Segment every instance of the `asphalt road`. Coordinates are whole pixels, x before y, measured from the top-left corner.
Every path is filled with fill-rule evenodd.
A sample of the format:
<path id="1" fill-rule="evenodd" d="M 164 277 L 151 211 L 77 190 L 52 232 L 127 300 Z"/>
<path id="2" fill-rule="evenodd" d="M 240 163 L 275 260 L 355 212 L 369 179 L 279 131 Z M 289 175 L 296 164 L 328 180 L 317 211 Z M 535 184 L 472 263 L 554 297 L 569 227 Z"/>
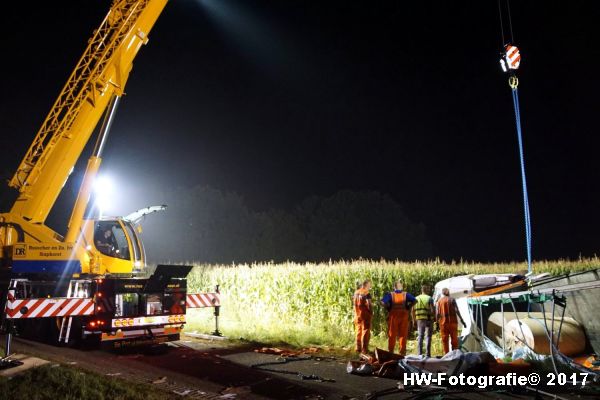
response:
<path id="1" fill-rule="evenodd" d="M 304 399 L 365 399 L 369 394 L 397 387 L 397 380 L 368 376 L 364 377 L 346 374 L 346 359 L 319 353 L 299 356 L 287 362 L 277 355 L 254 352 L 257 346 L 233 344 L 226 341 L 209 341 L 185 337 L 184 340 L 150 350 L 120 353 L 97 350 L 83 350 L 56 347 L 20 339 L 13 340 L 13 351 L 38 357 L 54 362 L 72 365 L 101 374 L 152 385 L 175 398 L 206 399 Z M 530 396 L 519 396 L 488 391 L 474 393 L 445 393 L 444 399 L 495 399 L 534 398 Z M 406 392 L 394 393 L 372 398 L 389 399 L 418 398 L 419 392 Z M 315 375 L 323 380 L 304 380 L 300 374 L 305 376 Z M 560 394 L 562 398 L 578 398 Z"/>
<path id="2" fill-rule="evenodd" d="M 366 393 L 396 387 L 396 380 L 348 375 L 345 368 L 347 360 L 314 354 L 308 359 L 281 364 L 281 359 L 275 355 L 254 352 L 255 346 L 235 345 L 221 341 L 211 341 L 188 338 L 153 351 L 136 351 L 128 353 L 119 353 L 97 350 L 82 350 L 52 346 L 16 338 L 13 342 L 13 352 L 28 354 L 55 362 L 71 365 L 105 375 L 153 385 L 169 393 L 186 393 L 187 398 L 286 399 L 339 399 L 364 398 Z M 317 375 L 332 381 L 303 380 L 298 374 Z M 253 367 L 256 363 L 263 366 Z"/>

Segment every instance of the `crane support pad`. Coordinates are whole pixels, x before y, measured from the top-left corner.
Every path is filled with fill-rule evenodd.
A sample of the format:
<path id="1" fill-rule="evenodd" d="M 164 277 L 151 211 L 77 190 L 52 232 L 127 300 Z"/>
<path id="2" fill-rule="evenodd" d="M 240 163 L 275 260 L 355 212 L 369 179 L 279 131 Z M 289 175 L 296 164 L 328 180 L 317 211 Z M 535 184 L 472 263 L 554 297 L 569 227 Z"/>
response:
<path id="1" fill-rule="evenodd" d="M 92 315 L 94 311 L 94 303 L 92 298 L 38 298 L 36 299 L 8 299 L 5 311 L 7 319 L 34 318 L 59 317 L 73 316 Z"/>
<path id="2" fill-rule="evenodd" d="M 220 306 L 220 293 L 200 293 L 198 294 L 188 294 L 186 297 L 186 308 L 197 308 L 216 307 Z"/>

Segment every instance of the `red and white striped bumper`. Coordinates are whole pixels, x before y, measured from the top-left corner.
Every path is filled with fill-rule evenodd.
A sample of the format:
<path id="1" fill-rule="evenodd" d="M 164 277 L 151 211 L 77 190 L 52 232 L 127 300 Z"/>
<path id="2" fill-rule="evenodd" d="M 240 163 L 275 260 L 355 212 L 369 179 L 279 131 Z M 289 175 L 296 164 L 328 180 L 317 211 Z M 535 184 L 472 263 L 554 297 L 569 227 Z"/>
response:
<path id="1" fill-rule="evenodd" d="M 200 293 L 198 294 L 188 294 L 186 298 L 186 308 L 196 308 L 215 307 L 220 306 L 220 293 Z"/>
<path id="2" fill-rule="evenodd" d="M 6 317 L 10 319 L 29 318 L 62 317 L 73 316 L 92 315 L 94 310 L 94 301 L 90 298 L 41 298 L 37 299 L 9 299 L 5 308 Z"/>

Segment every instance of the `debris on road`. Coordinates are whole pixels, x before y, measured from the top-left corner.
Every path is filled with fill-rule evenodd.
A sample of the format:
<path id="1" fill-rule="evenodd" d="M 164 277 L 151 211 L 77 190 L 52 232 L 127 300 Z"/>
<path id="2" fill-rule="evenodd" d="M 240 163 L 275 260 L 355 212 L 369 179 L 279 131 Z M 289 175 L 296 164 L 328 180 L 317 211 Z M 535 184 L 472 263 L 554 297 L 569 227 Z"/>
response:
<path id="1" fill-rule="evenodd" d="M 396 354 L 377 348 L 376 349 L 373 356 L 365 354 L 360 354 L 360 360 L 350 361 L 347 363 L 346 370 L 349 374 L 362 375 L 374 375 L 380 377 L 397 378 L 405 371 L 400 367 L 398 362 L 402 357 Z"/>
<path id="2" fill-rule="evenodd" d="M 263 371 L 283 374 L 292 375 L 297 375 L 302 380 L 310 380 L 320 382 L 327 382 L 334 383 L 335 379 L 325 378 L 315 374 L 304 374 L 298 371 L 279 369 L 274 369 L 264 368 L 265 366 L 286 364 L 295 361 L 305 361 L 315 359 L 311 356 L 298 357 L 301 352 L 290 352 L 275 348 L 264 348 L 254 351 L 267 354 L 275 354 L 280 355 L 275 362 L 268 362 L 250 365 L 252 366 L 249 367 Z"/>
<path id="3" fill-rule="evenodd" d="M 464 353 L 459 350 L 453 350 L 445 355 L 441 358 L 413 356 L 408 356 L 399 361 L 400 365 L 409 372 L 445 373 L 450 376 L 468 372 L 469 369 L 478 368 L 481 373 L 481 368 L 487 370 L 489 365 L 497 363 L 496 359 L 488 352 L 474 352 Z"/>
<path id="4" fill-rule="evenodd" d="M 252 390 L 250 386 L 244 385 L 246 386 L 232 386 L 227 388 L 220 393 L 223 394 L 232 394 L 236 395 L 247 394 L 252 393 Z"/>
<path id="5" fill-rule="evenodd" d="M 263 348 L 253 350 L 257 353 L 277 355 L 283 357 L 292 357 L 309 354 L 313 354 L 317 353 L 321 350 L 315 347 L 311 347 L 298 350 L 294 350 L 282 349 L 275 347 L 261 347 Z"/>
<path id="6" fill-rule="evenodd" d="M 184 335 L 190 337 L 207 340 L 214 341 L 214 340 L 219 341 L 223 341 L 228 340 L 228 338 L 224 336 L 218 336 L 207 334 L 197 333 L 199 332 L 196 331 L 192 332 L 184 332 Z"/>
<path id="7" fill-rule="evenodd" d="M 500 363 L 488 352 L 463 353 L 459 350 L 452 351 L 441 358 L 414 356 L 403 357 L 377 348 L 373 356 L 361 354 L 361 359 L 347 362 L 346 373 L 358 375 L 373 375 L 387 378 L 398 379 L 406 372 L 420 373 L 424 372 L 433 373 L 438 373 L 442 372 L 451 375 L 466 373 L 475 368 L 487 371 L 499 371 L 521 373 L 529 371 L 529 364 L 522 362 Z"/>
<path id="8" fill-rule="evenodd" d="M 7 357 L 1 360 L 2 362 L 0 365 L 0 376 L 9 378 L 22 373 L 28 369 L 37 367 L 43 365 L 48 364 L 50 361 L 43 359 L 19 353 L 14 353 Z"/>
<path id="9" fill-rule="evenodd" d="M 184 389 L 186 390 L 177 391 L 179 390 L 173 390 L 173 394 L 174 393 L 180 396 L 186 396 L 191 393 L 193 392 L 193 391 L 189 389 Z"/>
<path id="10" fill-rule="evenodd" d="M 167 382 L 167 377 L 165 376 L 162 377 L 157 379 L 151 382 L 153 384 L 162 384 Z"/>
<path id="11" fill-rule="evenodd" d="M 303 380 L 312 380 L 320 382 L 330 382 L 334 383 L 335 381 L 334 379 L 324 378 L 314 374 L 307 375 L 300 373 L 298 373 L 298 376 Z"/>
<path id="12" fill-rule="evenodd" d="M 593 371 L 600 371 L 600 359 L 596 354 L 588 356 L 589 355 L 574 358 L 573 361 L 578 364 Z"/>
<path id="13" fill-rule="evenodd" d="M 347 363 L 347 367 L 346 369 L 349 374 L 362 375 L 369 375 L 373 374 L 373 365 L 367 362 L 355 361 L 350 361 Z"/>

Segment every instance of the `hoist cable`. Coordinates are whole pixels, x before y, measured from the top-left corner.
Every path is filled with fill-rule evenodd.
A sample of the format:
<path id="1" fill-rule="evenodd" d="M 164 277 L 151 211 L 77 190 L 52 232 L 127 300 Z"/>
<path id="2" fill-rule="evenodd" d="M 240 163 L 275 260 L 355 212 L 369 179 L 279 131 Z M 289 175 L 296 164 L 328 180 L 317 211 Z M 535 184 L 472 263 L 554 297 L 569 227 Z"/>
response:
<path id="1" fill-rule="evenodd" d="M 502 56 L 501 63 L 503 70 L 510 73 L 508 82 L 511 89 L 512 94 L 519 150 L 520 166 L 522 185 L 523 203 L 525 226 L 525 232 L 528 272 L 532 273 L 532 242 L 531 221 L 525 167 L 525 160 L 524 155 L 518 90 L 518 79 L 516 75 L 516 71 L 519 67 L 520 57 L 518 49 L 514 44 L 514 38 L 510 5 L 510 0 L 506 0 L 506 12 L 507 12 L 510 37 L 510 43 L 505 43 L 505 36 L 503 16 L 503 7 L 502 0 L 498 0 L 498 7 L 502 45 L 506 49 Z"/>
<path id="2" fill-rule="evenodd" d="M 520 108 L 519 104 L 518 89 L 516 85 L 511 87 L 515 116 L 516 127 L 518 140 L 520 163 L 520 168 L 522 183 L 523 201 L 525 225 L 526 244 L 528 271 L 530 274 L 532 271 L 532 239 L 531 224 L 526 176 L 522 133 L 521 126 Z"/>
<path id="3" fill-rule="evenodd" d="M 515 44 L 514 38 L 512 24 L 512 20 L 510 6 L 510 0 L 506 0 L 507 8 L 508 19 L 509 25 L 509 30 L 511 39 L 511 43 Z"/>
<path id="4" fill-rule="evenodd" d="M 503 20 L 502 13 L 501 0 L 498 0 L 498 8 L 500 25 L 501 41 L 501 46 L 503 46 L 507 43 L 505 41 L 504 30 Z"/>

